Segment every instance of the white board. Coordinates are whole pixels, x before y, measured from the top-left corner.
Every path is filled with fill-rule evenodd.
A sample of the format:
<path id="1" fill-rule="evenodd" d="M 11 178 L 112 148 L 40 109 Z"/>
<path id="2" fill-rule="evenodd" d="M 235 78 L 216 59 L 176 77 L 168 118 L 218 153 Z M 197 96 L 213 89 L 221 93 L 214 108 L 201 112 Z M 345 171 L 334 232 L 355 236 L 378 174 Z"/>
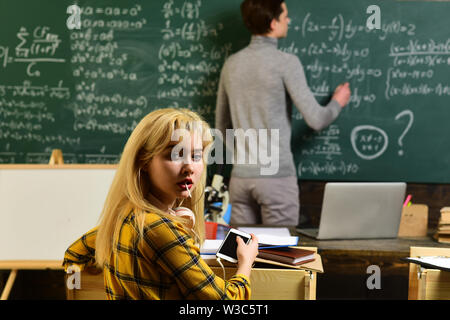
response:
<path id="1" fill-rule="evenodd" d="M 97 225 L 108 192 L 116 170 L 115 168 L 95 169 L 70 168 L 66 169 L 54 169 L 44 166 L 44 168 L 32 169 L 8 169 L 0 168 L 0 261 L 15 260 L 63 260 L 65 251 L 68 247 L 84 233 Z"/>

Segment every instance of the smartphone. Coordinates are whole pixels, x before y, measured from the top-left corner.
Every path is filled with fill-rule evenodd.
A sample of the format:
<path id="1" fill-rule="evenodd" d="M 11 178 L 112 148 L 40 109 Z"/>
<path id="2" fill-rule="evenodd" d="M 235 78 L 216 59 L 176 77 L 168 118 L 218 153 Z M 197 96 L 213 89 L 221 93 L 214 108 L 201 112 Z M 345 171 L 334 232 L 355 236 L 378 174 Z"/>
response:
<path id="1" fill-rule="evenodd" d="M 230 229 L 224 240 L 218 250 L 216 254 L 217 257 L 237 264 L 237 256 L 236 252 L 237 248 L 237 236 L 241 237 L 246 244 L 250 243 L 251 239 L 251 235 L 247 233 L 240 231 L 236 229 Z"/>

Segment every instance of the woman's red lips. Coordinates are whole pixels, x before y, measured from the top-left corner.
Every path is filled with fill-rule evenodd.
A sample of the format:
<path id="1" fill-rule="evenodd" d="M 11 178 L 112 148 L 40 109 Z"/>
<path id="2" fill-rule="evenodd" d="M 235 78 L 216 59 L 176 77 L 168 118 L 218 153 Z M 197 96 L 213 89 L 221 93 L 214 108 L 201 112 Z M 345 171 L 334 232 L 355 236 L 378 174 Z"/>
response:
<path id="1" fill-rule="evenodd" d="M 193 185 L 192 184 L 188 184 L 180 183 L 178 185 L 181 189 L 185 190 L 190 189 L 191 189 Z M 187 186 L 187 189 L 186 188 Z"/>
<path id="2" fill-rule="evenodd" d="M 188 179 L 187 179 L 180 182 L 176 184 L 179 185 L 180 188 L 185 190 L 187 189 L 191 189 L 193 185 L 192 180 Z"/>

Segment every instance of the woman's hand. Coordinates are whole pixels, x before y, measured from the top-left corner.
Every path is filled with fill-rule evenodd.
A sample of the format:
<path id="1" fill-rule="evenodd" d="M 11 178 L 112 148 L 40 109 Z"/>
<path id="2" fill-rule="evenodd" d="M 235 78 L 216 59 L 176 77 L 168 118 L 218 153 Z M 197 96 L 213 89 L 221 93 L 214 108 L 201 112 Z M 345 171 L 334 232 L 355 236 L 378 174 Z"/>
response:
<path id="1" fill-rule="evenodd" d="M 245 244 L 241 237 L 237 236 L 236 240 L 238 245 L 236 253 L 237 253 L 238 265 L 237 274 L 242 274 L 250 278 L 251 269 L 255 259 L 258 254 L 258 238 L 254 234 L 250 234 L 252 238 L 250 244 Z"/>

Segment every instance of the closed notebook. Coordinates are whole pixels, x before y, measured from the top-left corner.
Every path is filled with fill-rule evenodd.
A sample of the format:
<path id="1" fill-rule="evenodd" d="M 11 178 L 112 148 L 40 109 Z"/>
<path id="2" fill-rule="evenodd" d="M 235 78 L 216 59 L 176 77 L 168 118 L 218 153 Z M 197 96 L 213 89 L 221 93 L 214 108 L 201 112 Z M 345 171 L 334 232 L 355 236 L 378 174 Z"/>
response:
<path id="1" fill-rule="evenodd" d="M 259 249 L 258 257 L 265 259 L 270 260 L 276 261 L 288 264 L 298 265 L 303 263 L 310 262 L 314 260 L 314 251 L 304 249 L 288 247 L 283 248 L 269 249 Z"/>

